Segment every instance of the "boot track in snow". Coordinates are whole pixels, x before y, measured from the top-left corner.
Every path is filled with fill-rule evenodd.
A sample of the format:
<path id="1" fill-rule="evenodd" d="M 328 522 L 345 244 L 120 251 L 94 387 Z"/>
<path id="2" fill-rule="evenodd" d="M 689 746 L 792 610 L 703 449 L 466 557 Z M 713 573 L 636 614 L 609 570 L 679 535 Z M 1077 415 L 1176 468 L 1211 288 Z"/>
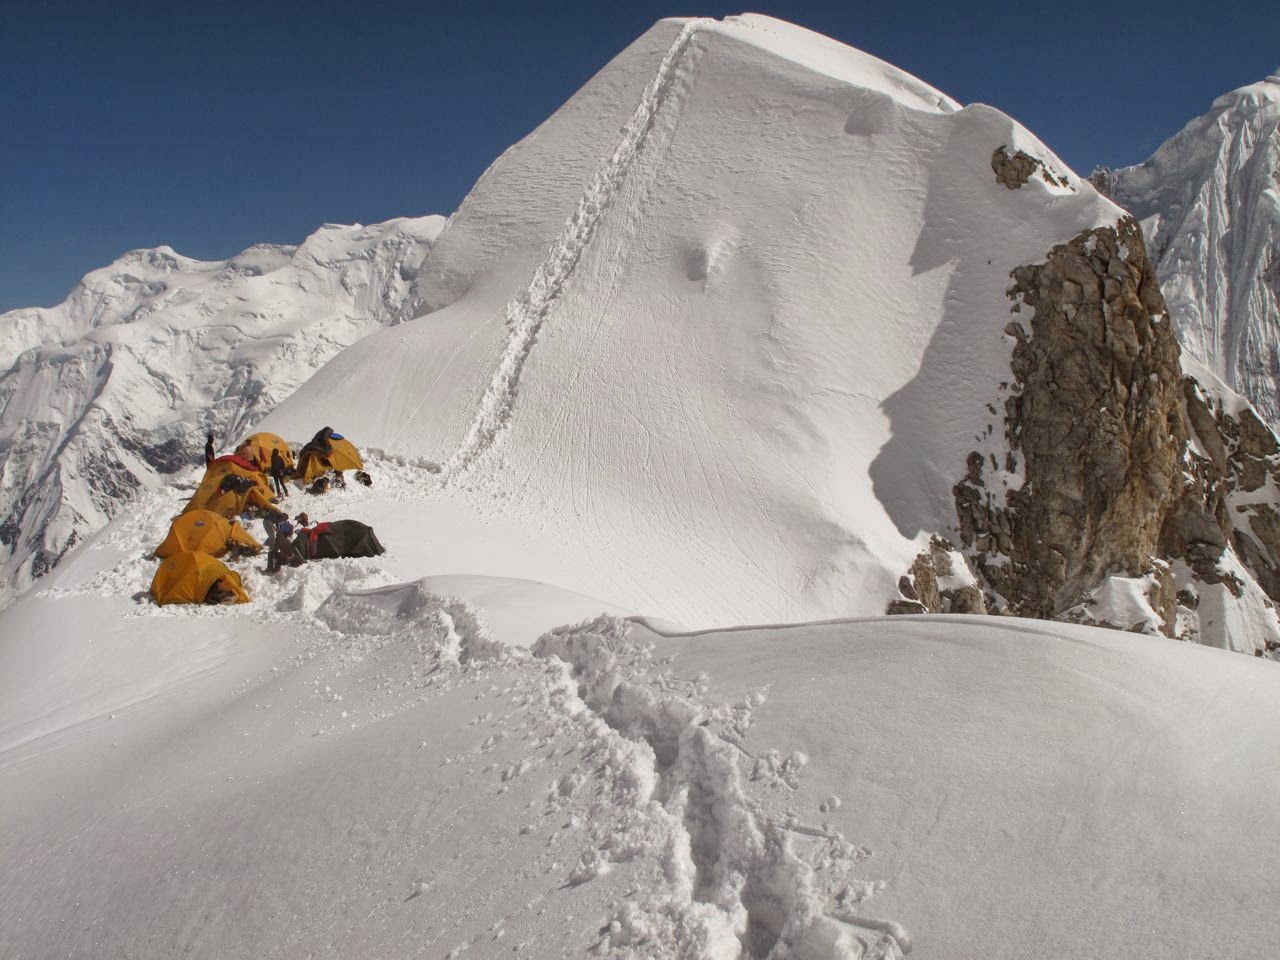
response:
<path id="1" fill-rule="evenodd" d="M 554 303 L 566 285 L 638 155 L 652 133 L 658 113 L 670 99 L 671 88 L 696 32 L 712 20 L 700 18 L 687 21 L 665 54 L 622 133 L 622 138 L 612 154 L 595 172 L 568 221 L 533 276 L 528 288 L 512 299 L 505 308 L 506 346 L 468 433 L 441 471 L 445 479 L 465 471 L 492 443 L 510 420 L 520 375 L 542 325 Z"/>

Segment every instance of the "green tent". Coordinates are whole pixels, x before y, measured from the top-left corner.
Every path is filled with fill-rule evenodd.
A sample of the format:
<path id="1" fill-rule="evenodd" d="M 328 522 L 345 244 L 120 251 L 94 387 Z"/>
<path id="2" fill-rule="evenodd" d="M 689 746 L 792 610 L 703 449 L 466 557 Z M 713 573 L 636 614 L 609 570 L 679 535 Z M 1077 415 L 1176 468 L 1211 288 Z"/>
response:
<path id="1" fill-rule="evenodd" d="M 339 520 L 299 529 L 286 558 L 285 563 L 304 562 L 308 560 L 348 557 L 365 557 L 382 555 L 385 550 L 371 527 L 355 520 Z"/>

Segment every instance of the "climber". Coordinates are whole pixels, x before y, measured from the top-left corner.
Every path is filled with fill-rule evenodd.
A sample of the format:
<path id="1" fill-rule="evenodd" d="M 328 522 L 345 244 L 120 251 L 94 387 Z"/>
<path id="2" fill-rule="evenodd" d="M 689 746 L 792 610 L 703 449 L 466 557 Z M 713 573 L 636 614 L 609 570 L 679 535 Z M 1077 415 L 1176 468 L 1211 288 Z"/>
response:
<path id="1" fill-rule="evenodd" d="M 207 467 L 211 464 L 215 458 L 214 435 L 211 431 L 207 436 L 205 446 L 205 462 Z"/>
<path id="2" fill-rule="evenodd" d="M 279 570 L 284 563 L 284 558 L 291 552 L 293 528 L 287 516 L 272 525 L 273 534 L 267 561 L 267 572 L 273 573 Z"/>
<path id="3" fill-rule="evenodd" d="M 273 449 L 271 454 L 270 469 L 270 474 L 277 498 L 284 499 L 287 495 L 287 490 L 284 479 L 286 467 L 283 457 L 278 449 Z"/>

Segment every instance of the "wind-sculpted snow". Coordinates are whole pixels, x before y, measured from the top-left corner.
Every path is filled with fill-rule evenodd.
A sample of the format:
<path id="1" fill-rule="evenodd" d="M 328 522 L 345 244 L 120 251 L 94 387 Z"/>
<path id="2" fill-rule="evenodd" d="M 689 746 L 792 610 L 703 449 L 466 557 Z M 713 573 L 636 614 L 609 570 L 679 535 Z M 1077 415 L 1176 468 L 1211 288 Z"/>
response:
<path id="1" fill-rule="evenodd" d="M 242 433 L 340 350 L 379 326 L 399 321 L 409 286 L 443 220 L 429 217 L 362 228 L 326 226 L 298 247 L 256 246 L 226 261 L 201 263 L 167 249 L 132 251 L 114 264 L 88 275 L 61 306 L 12 312 L 0 318 L 0 524 L 4 599 L 56 565 L 71 548 L 173 472 L 201 460 L 204 432 L 214 431 L 221 450 L 232 448 Z"/>

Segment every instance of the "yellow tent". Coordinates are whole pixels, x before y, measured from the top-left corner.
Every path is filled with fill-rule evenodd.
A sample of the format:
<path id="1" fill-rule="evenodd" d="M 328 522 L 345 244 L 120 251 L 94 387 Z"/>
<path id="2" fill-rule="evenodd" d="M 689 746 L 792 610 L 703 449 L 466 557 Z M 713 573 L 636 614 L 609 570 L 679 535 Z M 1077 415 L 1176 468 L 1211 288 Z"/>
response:
<path id="1" fill-rule="evenodd" d="M 266 476 L 251 462 L 233 455 L 216 458 L 208 467 L 204 478 L 184 510 L 183 514 L 198 510 L 208 510 L 228 518 L 253 510 L 267 511 L 273 509 L 275 497 L 269 486 Z M 227 489 L 223 482 L 230 477 L 242 477 L 250 481 L 243 490 Z"/>
<path id="2" fill-rule="evenodd" d="M 284 462 L 285 470 L 291 473 L 295 467 L 295 460 L 287 442 L 276 434 L 261 432 L 252 435 L 245 439 L 235 451 L 236 455 L 255 464 L 262 472 L 270 472 L 272 451 L 279 451 Z"/>
<path id="3" fill-rule="evenodd" d="M 248 603 L 249 599 L 238 574 L 228 569 L 221 561 L 201 552 L 183 551 L 169 557 L 162 562 L 153 579 L 150 593 L 158 605 L 183 603 L 188 604 L 203 604 L 211 589 L 215 585 L 228 594 L 230 603 Z"/>
<path id="4" fill-rule="evenodd" d="M 327 457 L 314 448 L 305 446 L 300 458 L 297 475 L 304 483 L 309 483 L 330 470 L 363 470 L 363 463 L 358 451 L 350 441 L 344 438 L 330 440 L 331 452 Z"/>
<path id="5" fill-rule="evenodd" d="M 173 521 L 168 536 L 155 551 L 155 557 L 166 558 L 182 551 L 196 551 L 217 557 L 229 551 L 241 553 L 259 553 L 263 546 L 241 526 L 210 510 L 193 510 L 179 516 Z"/>

